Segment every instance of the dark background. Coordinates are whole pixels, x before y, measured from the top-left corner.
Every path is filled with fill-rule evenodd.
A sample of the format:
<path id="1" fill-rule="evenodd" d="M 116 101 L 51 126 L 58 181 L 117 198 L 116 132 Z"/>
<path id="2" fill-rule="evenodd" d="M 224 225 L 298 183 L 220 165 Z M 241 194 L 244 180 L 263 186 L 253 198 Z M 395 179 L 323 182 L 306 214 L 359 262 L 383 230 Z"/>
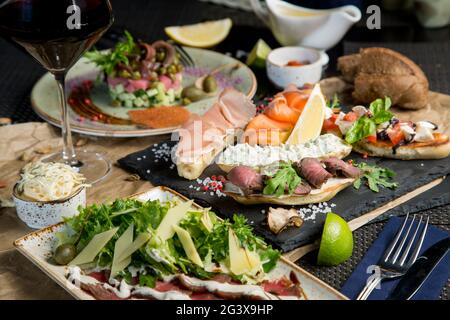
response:
<path id="1" fill-rule="evenodd" d="M 272 48 L 279 46 L 270 32 L 252 13 L 192 0 L 111 0 L 115 16 L 115 22 L 112 28 L 97 45 L 98 49 L 112 46 L 118 35 L 125 29 L 145 40 L 154 40 L 166 37 L 162 28 L 169 25 L 180 25 L 228 17 L 232 18 L 234 25 L 228 38 L 214 49 L 221 52 L 228 52 L 234 55 L 237 50 L 250 51 L 257 40 L 262 37 Z M 342 41 L 328 52 L 330 56 L 330 64 L 325 72 L 325 76 L 336 75 L 335 62 L 337 57 L 345 53 L 354 52 L 361 46 L 372 46 L 376 45 L 391 47 L 411 57 L 423 68 L 429 79 L 431 89 L 439 92 L 450 94 L 450 27 L 434 29 L 424 29 L 418 24 L 413 11 L 394 12 L 382 11 L 381 30 L 368 30 L 365 25 L 367 16 L 365 10 L 367 4 L 362 1 L 317 1 L 313 0 L 303 1 L 292 1 L 306 6 L 325 8 L 350 3 L 356 4 L 362 9 L 363 17 L 346 35 Z M 10 117 L 15 123 L 30 121 L 41 121 L 37 115 L 31 110 L 29 98 L 30 92 L 37 79 L 44 74 L 44 70 L 27 54 L 19 48 L 0 38 L 0 117 Z M 361 228 L 354 232 L 355 246 L 353 257 L 337 267 L 325 268 L 315 266 L 315 254 L 307 255 L 299 264 L 336 288 L 340 288 L 383 227 L 384 222 L 377 222 Z M 430 215 L 432 223 L 448 230 L 450 221 L 449 204 L 421 212 Z M 262 90 L 272 90 L 263 73 L 258 73 L 258 83 Z M 444 299 L 448 299 L 449 283 L 440 296 Z M 380 1 L 367 1 L 372 5 Z"/>

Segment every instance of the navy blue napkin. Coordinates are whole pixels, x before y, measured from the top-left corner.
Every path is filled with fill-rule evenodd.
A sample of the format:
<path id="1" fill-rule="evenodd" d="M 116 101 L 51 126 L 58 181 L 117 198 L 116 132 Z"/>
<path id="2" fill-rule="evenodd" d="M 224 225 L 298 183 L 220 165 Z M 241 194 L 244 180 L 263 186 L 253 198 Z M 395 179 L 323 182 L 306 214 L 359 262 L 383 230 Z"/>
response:
<path id="1" fill-rule="evenodd" d="M 396 217 L 392 217 L 385 226 L 362 260 L 341 289 L 342 293 L 351 299 L 355 299 L 366 284 L 367 278 L 372 274 L 367 272 L 368 267 L 376 264 L 399 229 L 404 219 Z M 427 280 L 412 299 L 415 300 L 433 300 L 438 299 L 442 289 L 446 283 L 450 276 L 450 253 L 445 256 Z M 445 238 L 450 236 L 450 233 L 436 227 L 429 225 L 428 230 L 422 248 L 421 253 L 437 242 Z M 380 289 L 375 289 L 367 300 L 385 300 L 396 285 L 399 280 L 383 281 Z M 416 223 L 412 230 L 417 226 Z"/>

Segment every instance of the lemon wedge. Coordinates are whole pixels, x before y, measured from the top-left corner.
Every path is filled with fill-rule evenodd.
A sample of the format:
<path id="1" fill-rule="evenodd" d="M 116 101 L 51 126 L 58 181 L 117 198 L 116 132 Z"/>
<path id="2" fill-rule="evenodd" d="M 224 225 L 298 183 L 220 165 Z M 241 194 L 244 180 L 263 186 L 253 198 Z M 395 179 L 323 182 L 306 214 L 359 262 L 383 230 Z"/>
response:
<path id="1" fill-rule="evenodd" d="M 225 39 L 229 33 L 232 26 L 232 20 L 228 18 L 226 19 L 205 22 L 191 25 L 166 27 L 165 31 L 168 36 L 177 42 L 184 45 L 193 47 L 204 48 L 212 47 Z"/>
<path id="2" fill-rule="evenodd" d="M 319 84 L 316 84 L 312 91 L 303 111 L 300 116 L 295 126 L 285 144 L 301 144 L 317 138 L 321 132 L 325 113 L 326 103 Z"/>

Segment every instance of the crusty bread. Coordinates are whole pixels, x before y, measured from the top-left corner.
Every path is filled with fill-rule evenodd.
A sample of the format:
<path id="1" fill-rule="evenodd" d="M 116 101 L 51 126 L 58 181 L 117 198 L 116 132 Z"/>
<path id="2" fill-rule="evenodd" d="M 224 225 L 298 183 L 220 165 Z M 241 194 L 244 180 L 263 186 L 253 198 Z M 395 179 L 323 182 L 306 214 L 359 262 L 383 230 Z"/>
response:
<path id="1" fill-rule="evenodd" d="M 393 104 L 406 109 L 418 109 L 426 107 L 428 103 L 428 92 L 429 84 L 427 79 L 420 67 L 407 57 L 395 51 L 385 48 L 371 48 L 361 49 L 359 54 L 343 56 L 338 59 L 338 68 L 341 72 L 344 79 L 349 82 L 354 82 L 354 88 L 353 97 L 357 103 L 362 103 L 367 104 L 378 98 L 389 96 Z"/>
<path id="2" fill-rule="evenodd" d="M 184 162 L 177 160 L 177 171 L 179 176 L 189 180 L 193 180 L 198 178 L 203 172 L 214 160 L 217 155 L 222 152 L 223 148 L 216 148 L 210 152 L 202 155 L 193 162 Z M 234 141 L 235 138 L 234 135 L 227 135 L 224 139 L 223 147 L 225 147 Z"/>
<path id="3" fill-rule="evenodd" d="M 413 109 L 423 108 L 428 102 L 428 86 L 422 82 L 418 81 L 416 77 L 409 75 L 381 75 L 375 74 L 359 73 L 355 79 L 355 89 L 353 93 L 353 97 L 356 101 L 364 103 L 369 103 L 381 97 L 389 96 L 393 104 L 401 106 L 404 108 Z"/>
<path id="4" fill-rule="evenodd" d="M 337 66 L 339 71 L 341 72 L 343 77 L 345 81 L 349 82 L 353 82 L 355 78 L 359 71 L 359 67 L 361 62 L 361 55 L 359 54 L 352 54 L 350 55 L 342 56 L 338 58 Z"/>
<path id="5" fill-rule="evenodd" d="M 283 195 L 279 197 L 258 194 L 245 196 L 236 193 L 224 192 L 238 202 L 246 205 L 261 204 L 293 205 L 300 205 L 324 202 L 331 199 L 339 192 L 349 186 L 354 182 L 354 179 L 348 178 L 331 178 L 319 189 L 313 189 L 309 195 Z"/>
<path id="6" fill-rule="evenodd" d="M 433 159 L 439 159 L 444 158 L 450 155 L 450 141 L 448 136 L 438 133 L 433 133 L 435 139 L 428 142 L 416 142 L 397 148 L 395 154 L 393 153 L 392 144 L 388 141 L 377 141 L 376 143 L 372 143 L 363 141 L 358 142 L 353 145 L 353 150 L 362 154 L 366 154 L 370 156 L 383 157 L 404 160 Z"/>
<path id="7" fill-rule="evenodd" d="M 405 76 L 409 75 L 414 76 L 428 85 L 428 81 L 425 75 L 418 65 L 416 64 L 410 59 L 396 51 L 385 48 L 375 47 L 373 48 L 366 48 L 360 50 L 361 57 L 359 69 L 359 72 L 381 75 L 386 75 Z"/>

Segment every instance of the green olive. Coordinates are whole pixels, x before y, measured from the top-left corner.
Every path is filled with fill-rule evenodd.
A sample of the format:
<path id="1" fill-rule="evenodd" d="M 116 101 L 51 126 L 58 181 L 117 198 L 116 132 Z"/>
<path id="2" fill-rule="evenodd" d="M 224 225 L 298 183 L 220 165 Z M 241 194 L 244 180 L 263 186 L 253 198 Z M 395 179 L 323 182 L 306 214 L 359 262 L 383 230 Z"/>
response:
<path id="1" fill-rule="evenodd" d="M 204 91 L 208 93 L 212 93 L 216 91 L 217 89 L 217 82 L 215 78 L 213 76 L 209 75 L 203 80 L 202 86 Z"/>
<path id="2" fill-rule="evenodd" d="M 185 98 L 189 99 L 192 102 L 198 101 L 202 99 L 206 96 L 204 91 L 195 87 L 196 86 L 190 86 L 184 88 L 181 94 L 182 97 Z"/>
<path id="3" fill-rule="evenodd" d="M 76 247 L 74 245 L 70 244 L 64 244 L 57 247 L 53 255 L 53 258 L 57 264 L 62 265 L 66 265 L 76 257 L 77 253 Z"/>
<path id="4" fill-rule="evenodd" d="M 184 69 L 182 64 L 178 64 L 176 65 L 177 69 L 177 72 L 182 72 L 183 70 Z"/>

